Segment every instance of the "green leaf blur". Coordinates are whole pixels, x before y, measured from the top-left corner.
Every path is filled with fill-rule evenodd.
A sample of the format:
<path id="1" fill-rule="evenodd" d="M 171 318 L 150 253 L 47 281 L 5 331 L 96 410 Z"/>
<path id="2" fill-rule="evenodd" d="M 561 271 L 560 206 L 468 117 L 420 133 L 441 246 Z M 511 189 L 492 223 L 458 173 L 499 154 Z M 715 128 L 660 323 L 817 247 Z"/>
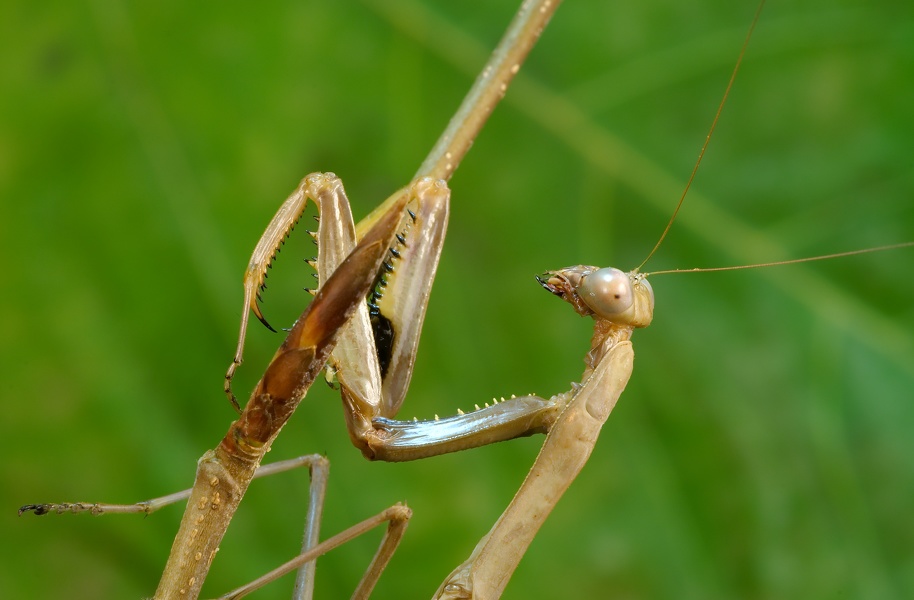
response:
<path id="1" fill-rule="evenodd" d="M 218 442 L 234 415 L 222 392 L 222 376 L 234 350 L 243 270 L 253 245 L 281 201 L 309 171 L 332 171 L 343 177 L 357 218 L 411 178 L 514 12 L 516 1 L 147 3 L 94 0 L 90 2 L 7 3 L 0 27 L 0 246 L 5 264 L 0 315 L 2 422 L 0 598 L 138 598 L 152 594 L 180 517 L 180 506 L 149 516 L 14 516 L 20 504 L 50 501 L 135 502 L 189 486 L 197 458 Z M 505 598 L 914 598 L 914 253 L 911 249 L 799 266 L 718 274 L 659 276 L 652 281 L 657 298 L 654 324 L 635 335 L 635 373 L 584 471 L 559 504 L 507 588 Z M 532 275 L 578 262 L 631 268 L 644 258 L 668 220 L 704 138 L 755 7 L 753 2 L 569 2 L 562 6 L 513 87 L 452 180 L 452 220 L 403 417 L 445 415 L 510 393 L 556 394 L 580 375 L 590 325 L 537 286 Z M 701 170 L 671 235 L 645 270 L 727 265 L 815 255 L 914 239 L 914 4 L 816 0 L 767 6 Z M 324 530 L 328 536 L 400 500 L 416 512 L 403 543 L 377 588 L 376 598 L 427 598 L 487 531 L 519 485 L 543 440 L 537 437 L 409 464 L 368 464 L 349 443 L 336 393 L 320 384 L 309 395 L 270 454 L 272 460 L 320 451 L 332 461 Z M 294 473 L 254 483 L 217 557 L 206 591 L 219 595 L 294 556 L 301 534 L 308 477 Z M 275 326 L 288 326 L 308 300 L 310 240 L 297 231 L 272 273 L 263 311 Z M 317 598 L 347 598 L 380 539 L 377 533 L 319 560 Z M 246 395 L 281 340 L 255 323 L 235 390 Z M 288 598 L 292 580 L 283 580 L 253 598 Z"/>

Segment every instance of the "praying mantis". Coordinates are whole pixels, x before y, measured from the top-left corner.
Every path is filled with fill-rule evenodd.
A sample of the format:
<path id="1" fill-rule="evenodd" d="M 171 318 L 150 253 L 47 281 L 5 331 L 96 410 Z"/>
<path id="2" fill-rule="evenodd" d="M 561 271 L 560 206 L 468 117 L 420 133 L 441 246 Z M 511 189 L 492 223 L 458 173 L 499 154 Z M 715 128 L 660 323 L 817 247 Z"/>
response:
<path id="1" fill-rule="evenodd" d="M 793 570 L 810 567 L 817 573 L 827 573 L 828 557 L 816 552 L 802 555 L 787 543 L 791 540 L 783 529 L 770 532 L 771 539 L 758 536 L 757 527 L 745 526 L 753 535 L 743 536 L 731 531 L 735 523 L 744 521 L 735 517 L 748 517 L 750 523 L 765 522 L 762 517 L 785 514 L 777 510 L 787 500 L 804 502 L 820 508 L 821 497 L 839 515 L 853 518 L 837 519 L 840 525 L 834 528 L 860 543 L 841 547 L 836 553 L 838 564 L 857 553 L 868 559 L 859 567 L 868 577 L 864 579 L 891 586 L 904 585 L 891 577 L 883 579 L 882 574 L 895 573 L 898 562 L 911 550 L 904 545 L 904 522 L 892 524 L 893 533 L 881 521 L 890 519 L 898 499 L 910 488 L 906 473 L 904 445 L 906 439 L 898 429 L 903 421 L 907 391 L 905 364 L 910 364 L 909 314 L 893 311 L 891 302 L 880 309 L 866 308 L 863 312 L 872 315 L 874 312 L 893 316 L 894 336 L 854 331 L 854 335 L 872 336 L 870 345 L 857 343 L 857 338 L 845 338 L 840 328 L 832 329 L 834 317 L 829 320 L 830 310 L 842 314 L 840 307 L 826 309 L 826 315 L 804 323 L 801 317 L 815 316 L 811 308 L 806 308 L 802 297 L 772 298 L 772 285 L 769 283 L 759 293 L 739 286 L 754 285 L 744 280 L 779 278 L 774 269 L 771 274 L 736 275 L 723 280 L 710 280 L 709 274 L 682 281 L 675 278 L 664 279 L 662 285 L 669 289 L 662 296 L 678 298 L 676 311 L 687 314 L 684 319 L 707 318 L 697 333 L 668 316 L 671 349 L 657 351 L 658 326 L 641 334 L 636 342 L 639 345 L 635 380 L 630 385 L 621 407 L 631 406 L 629 413 L 619 412 L 586 473 L 595 479 L 583 479 L 572 490 L 578 503 L 564 508 L 560 505 L 552 519 L 558 532 L 540 542 L 542 552 L 537 560 L 537 546 L 526 563 L 523 562 L 508 593 L 536 597 L 557 594 L 550 585 L 563 585 L 571 578 L 581 581 L 581 588 L 609 586 L 611 581 L 618 582 L 614 568 L 623 571 L 622 579 L 632 585 L 660 586 L 641 588 L 663 592 L 665 586 L 696 576 L 693 584 L 697 589 L 749 589 L 759 580 L 769 585 L 782 585 L 785 589 L 799 589 L 799 575 Z M 632 252 L 629 259 L 612 260 L 616 265 L 637 263 L 647 248 L 652 235 L 640 227 L 645 225 L 644 204 L 631 206 L 631 213 L 625 212 L 629 208 L 612 204 L 608 194 L 601 195 L 587 190 L 608 179 L 608 175 L 598 167 L 588 167 L 581 179 L 574 179 L 576 186 L 569 192 L 567 178 L 563 178 L 561 187 L 549 173 L 530 173 L 532 163 L 522 161 L 523 149 L 510 136 L 501 142 L 492 139 L 494 153 L 500 160 L 491 159 L 492 172 L 485 172 L 489 187 L 456 194 L 455 203 L 470 205 L 476 200 L 485 205 L 474 215 L 453 218 L 472 220 L 452 223 L 444 263 L 440 270 L 421 359 L 435 365 L 427 376 L 422 375 L 421 361 L 413 384 L 411 398 L 432 397 L 432 403 L 421 408 L 411 403 L 407 410 L 416 410 L 420 417 L 439 412 L 450 415 L 457 406 L 468 408 L 476 399 L 531 389 L 545 394 L 567 388 L 567 380 L 578 376 L 585 324 L 577 337 L 569 329 L 567 309 L 557 309 L 555 302 L 534 288 L 529 276 L 544 269 L 583 261 L 583 256 Z M 296 419 L 302 429 L 301 438 L 318 441 L 317 444 L 333 455 L 334 485 L 340 474 L 351 474 L 356 484 L 339 482 L 340 486 L 351 485 L 350 489 L 391 489 L 389 502 L 377 498 L 353 499 L 351 493 L 345 500 L 359 505 L 338 517 L 340 523 L 349 524 L 386 504 L 407 497 L 411 506 L 420 514 L 422 501 L 414 491 L 438 483 L 439 489 L 431 494 L 425 514 L 435 514 L 435 519 L 449 522 L 435 535 L 423 530 L 419 522 L 411 523 L 409 535 L 417 547 L 411 554 L 406 546 L 400 550 L 403 570 L 398 572 L 396 561 L 384 579 L 390 581 L 386 594 L 405 594 L 415 585 L 414 595 L 427 596 L 448 569 L 464 557 L 466 549 L 441 548 L 440 538 L 452 540 L 454 534 L 477 522 L 475 534 L 467 536 L 468 548 L 489 525 L 515 487 L 523 470 L 517 468 L 517 462 L 528 465 L 540 441 L 514 442 L 507 447 L 493 447 L 488 459 L 437 458 L 430 466 L 417 463 L 406 471 L 380 465 L 363 465 L 355 455 L 351 463 L 344 457 L 353 455 L 351 448 L 331 450 L 332 438 L 346 436 L 340 427 L 333 436 L 321 436 L 328 423 L 339 423 L 337 400 L 332 394 L 324 400 L 308 397 L 308 419 Z M 806 459 L 802 464 L 820 465 L 819 454 L 830 455 L 832 450 L 847 448 L 839 443 L 841 430 L 828 409 L 836 397 L 843 398 L 851 413 L 866 415 L 862 423 L 865 455 L 848 462 L 839 462 L 836 470 L 811 469 L 820 475 L 814 484 L 797 474 L 795 480 L 789 473 L 783 481 L 767 471 L 776 470 L 787 459 L 776 450 L 784 435 L 785 422 L 788 430 L 798 429 L 789 439 L 801 448 L 799 454 Z M 185 417 L 162 429 L 171 432 L 187 430 L 185 410 L 199 416 L 202 431 L 199 432 L 199 443 L 188 449 L 184 462 L 167 460 L 163 455 L 143 459 L 150 462 L 137 474 L 134 468 L 107 470 L 107 473 L 118 472 L 118 495 L 127 500 L 144 497 L 163 489 L 177 489 L 186 480 L 186 473 L 136 492 L 125 489 L 125 479 L 150 477 L 163 470 L 171 470 L 174 464 L 190 464 L 199 453 L 196 450 L 211 443 L 221 425 L 201 425 L 210 406 L 202 407 L 185 399 L 212 396 L 212 380 L 198 394 L 190 393 L 170 411 Z M 153 434 L 144 430 L 151 427 L 147 419 L 154 419 L 153 404 L 170 402 L 163 390 L 155 394 L 156 386 L 138 385 L 148 377 L 137 373 L 138 365 L 157 365 L 156 376 L 172 377 L 163 363 L 163 356 L 172 356 L 165 347 L 134 363 L 134 372 L 118 373 L 117 382 L 127 378 L 125 387 L 132 391 L 130 401 L 140 405 L 143 418 L 134 420 L 134 428 L 113 432 L 140 447 L 157 448 L 159 452 L 178 452 L 172 448 L 161 449 L 158 441 L 167 434 Z M 279 558 L 267 556 L 271 549 L 262 543 L 264 539 L 278 539 L 270 535 L 269 519 L 277 519 L 274 528 L 284 531 L 290 518 L 298 522 L 298 516 L 289 517 L 294 510 L 276 511 L 283 503 L 273 498 L 266 509 L 248 509 L 248 518 L 261 520 L 250 527 L 252 541 L 243 545 L 257 549 L 256 557 L 248 550 L 228 559 L 229 545 L 219 559 L 228 562 L 223 572 L 237 581 L 238 570 L 250 569 L 251 577 L 276 564 Z M 121 527 L 132 526 L 93 519 L 88 525 L 53 523 L 55 539 L 60 537 L 60 526 L 82 528 L 78 536 L 108 536 L 108 543 L 88 545 L 90 556 L 100 554 L 104 559 L 92 574 L 106 572 L 101 563 L 114 572 L 109 576 L 121 581 L 124 574 L 139 570 L 136 557 L 147 556 L 150 570 L 156 571 L 160 562 L 159 554 L 136 548 L 134 552 L 120 552 L 117 533 L 107 533 Z M 671 124 L 687 118 L 683 114 L 694 114 L 689 107 L 670 106 L 664 115 L 652 110 L 650 119 L 631 119 L 649 131 L 657 128 L 654 135 L 647 135 L 659 143 L 670 144 Z M 867 275 L 876 279 L 876 289 L 890 289 L 897 299 L 911 297 L 902 290 L 906 282 L 898 280 L 898 273 L 904 274 L 904 260 L 892 269 L 893 258 L 884 256 L 867 263 L 870 269 L 884 269 L 886 274 L 894 276 L 891 284 L 878 283 L 881 271 Z M 801 196 L 815 197 L 816 193 L 810 190 L 807 164 L 804 170 L 772 169 L 778 174 L 796 172 L 803 182 L 788 180 L 796 189 L 781 193 L 761 185 L 761 191 L 753 192 L 772 203 L 781 198 L 798 198 L 796 188 L 803 191 Z M 722 309 L 728 301 L 702 299 L 700 288 L 715 288 L 725 298 L 738 298 L 747 302 L 739 303 L 762 313 L 759 324 L 747 324 L 745 314 L 730 314 Z M 735 559 L 732 569 L 711 569 L 712 559 L 727 554 L 724 549 L 735 545 L 744 555 L 758 553 L 762 564 L 757 569 L 751 569 Z M 785 513 L 813 532 L 813 542 L 801 540 L 815 548 L 827 546 L 826 524 L 836 525 L 825 516 L 802 520 L 796 514 Z M 434 547 L 438 553 L 454 552 L 452 556 L 442 557 L 440 565 L 427 579 L 415 574 L 416 557 L 428 554 L 428 547 Z M 638 527 L 637 533 L 627 530 L 644 521 L 631 506 L 644 505 L 658 508 L 649 514 L 654 521 L 654 514 L 668 515 L 663 532 Z M 73 457 L 72 470 L 84 472 L 88 463 L 94 472 L 79 477 L 104 477 L 104 459 L 87 452 Z M 872 340 L 889 340 L 883 352 L 895 356 L 883 363 L 878 377 L 859 375 L 862 369 L 881 354 L 872 348 Z M 491 456 L 509 458 L 514 464 L 508 473 L 516 479 L 501 487 L 500 480 L 509 476 L 500 474 L 486 474 L 482 463 L 492 460 Z M 180 306 L 193 311 L 196 319 L 188 318 L 182 332 L 175 328 L 171 343 L 177 338 L 191 343 L 187 332 L 199 326 L 202 310 L 192 306 L 185 290 Z M 629 560 L 663 571 L 661 564 L 669 565 L 664 582 L 640 581 L 635 575 L 639 569 L 629 569 Z M 764 548 L 795 550 L 798 553 L 786 555 L 800 559 L 797 565 L 770 564 L 764 560 Z M 729 133 L 733 138 L 745 133 L 739 129 L 752 121 L 731 115 L 721 127 L 720 137 L 714 141 L 726 148 L 727 126 L 737 130 Z M 702 183 L 724 185 L 728 180 L 709 159 L 702 172 Z M 493 299 L 493 307 L 486 308 L 473 292 L 469 307 L 465 298 L 467 281 L 471 281 L 474 287 L 494 290 L 485 296 Z M 885 227 L 873 225 L 860 230 L 904 231 L 904 212 L 891 213 Z M 450 264 L 454 272 L 448 275 L 447 258 L 455 246 L 469 252 L 463 267 Z M 741 256 L 736 261 L 719 255 L 725 251 L 712 246 L 698 251 L 712 256 L 708 264 L 745 261 Z M 105 408 L 113 411 L 123 410 L 124 390 L 102 392 L 104 396 L 110 396 L 110 407 Z M 196 350 L 200 357 L 209 355 L 215 357 L 208 369 L 218 377 L 222 361 L 215 359 L 225 354 L 200 348 Z M 567 18 L 566 29 L 576 23 L 574 9 L 566 5 L 552 28 L 562 28 L 562 20 Z M 503 188 L 510 173 L 522 174 L 529 180 L 510 193 Z M 821 193 L 818 198 L 828 201 L 829 215 L 849 211 L 848 205 L 837 204 L 834 196 Z M 815 266 L 815 272 L 835 272 L 846 291 L 846 266 Z M 710 436 L 715 442 L 713 453 L 722 457 L 720 461 L 708 459 L 710 447 L 694 448 L 695 440 Z M 581 163 L 580 156 L 560 155 L 554 164 L 567 169 Z M 872 482 L 878 467 L 896 465 L 889 481 Z M 38 466 L 30 467 L 37 474 L 71 470 L 61 467 L 59 454 L 43 471 Z M 725 197 L 721 204 L 735 210 L 734 203 L 742 199 L 738 193 L 714 192 L 715 197 Z M 751 78 L 751 69 L 746 66 L 739 85 L 746 97 L 759 90 L 743 81 Z M 345 549 L 340 563 L 356 572 L 365 561 L 350 557 Z M 682 152 L 673 144 L 656 154 L 658 156 L 679 152 L 686 166 L 695 153 Z M 135 290 L 130 298 L 148 289 L 148 277 L 120 287 Z M 185 379 L 196 379 L 198 371 L 208 370 L 189 358 Z M 68 591 L 77 578 L 68 579 L 63 559 L 51 562 L 64 569 L 56 578 L 65 583 Z M 137 596 L 150 586 L 134 584 L 136 588 L 124 588 L 110 594 Z M 707 490 L 702 487 L 702 472 L 712 469 L 722 471 L 721 477 L 712 478 Z M 282 447 L 277 446 L 276 454 L 289 447 L 289 452 L 302 453 L 298 442 L 287 439 Z M 60 492 L 40 495 L 69 497 L 77 487 L 60 483 Z M 757 514 L 749 509 L 754 505 L 746 498 L 754 495 L 750 492 L 763 489 Z M 511 334 L 504 333 L 500 326 L 516 319 L 524 326 Z M 865 353 L 864 359 L 839 353 L 836 347 L 851 347 Z M 720 492 L 735 493 L 737 509 L 716 511 L 709 507 L 728 508 L 729 495 Z M 676 257 L 676 265 L 690 266 L 696 263 L 688 253 Z M 550 582 L 535 574 L 549 571 L 564 574 L 556 578 L 563 581 Z M 662 383 L 674 379 L 680 389 L 667 392 L 657 388 Z M 726 350 L 709 355 L 695 351 L 695 339 L 701 340 L 701 346 L 710 352 L 712 348 Z M 272 290 L 269 300 L 273 312 L 280 310 L 272 303 L 282 302 L 282 294 Z M 790 222 L 782 228 L 788 231 L 819 229 Z M 737 375 L 735 365 L 750 363 L 752 375 Z M 560 189 L 562 202 L 531 205 L 540 198 L 556 198 Z M 468 178 L 468 187 L 473 185 L 473 177 L 483 178 L 482 174 L 473 175 L 466 165 L 460 176 Z M 486 158 L 474 158 L 486 143 L 483 139 L 468 160 L 485 164 Z M 688 205 L 679 226 L 685 224 L 686 232 L 698 225 L 690 224 Z M 593 18 L 580 9 L 576 15 L 579 21 L 593 25 Z M 439 298 L 452 296 L 458 300 L 453 305 L 438 307 Z M 813 355 L 813 349 L 825 347 L 836 353 L 824 357 Z M 863 491 L 853 475 L 861 471 L 869 485 Z M 162 524 L 162 537 L 167 545 L 174 528 Z M 841 293 L 836 301 L 817 297 L 816 302 L 827 307 L 841 302 Z M 654 479 L 644 473 L 670 471 L 678 474 Z M 755 377 L 761 382 L 777 382 L 766 386 L 747 384 L 745 377 Z M 497 248 L 503 244 L 515 250 L 494 259 L 493 252 L 504 252 Z M 353 199 L 366 195 L 352 192 L 359 182 L 346 179 Z M 705 125 L 704 112 L 702 118 L 695 117 L 698 139 Z M 839 24 L 855 21 L 852 17 L 831 13 Z M 787 491 L 777 494 L 761 484 L 768 482 Z M 876 504 L 888 512 L 877 516 L 867 507 Z M 888 299 L 866 296 L 865 307 Z M 718 396 L 705 385 L 728 386 Z M 582 576 L 586 567 L 594 567 L 596 574 L 591 579 Z M 300 176 L 300 164 L 289 167 L 290 177 Z M 109 419 L 118 423 L 118 428 L 129 427 L 130 419 Z M 280 197 L 286 190 L 279 185 L 275 194 L 262 194 L 263 197 Z M 227 314 L 234 311 L 236 302 L 227 302 L 222 310 Z M 871 242 L 854 244 L 846 239 L 847 230 L 840 235 L 848 246 L 858 247 Z M 797 371 L 796 378 L 788 375 L 791 368 L 784 363 L 792 360 Z M 111 424 L 99 429 L 98 437 L 111 434 Z M 904 183 L 902 176 L 879 178 L 888 182 Z M 173 311 L 157 306 L 158 313 L 180 314 L 177 305 Z M 92 494 L 101 494 L 98 486 L 82 483 Z M 148 542 L 158 552 L 163 544 L 161 538 Z M 808 143 L 807 138 L 792 131 L 788 140 L 800 139 Z M 549 130 L 544 125 L 542 139 L 550 146 Z M 480 343 L 479 337 L 489 331 L 494 339 Z M 511 375 L 510 365 L 522 365 L 521 373 Z M 699 217 L 707 217 L 707 210 L 702 212 L 701 194 L 698 197 Z M 678 548 L 684 551 L 649 552 L 650 549 Z M 669 573 L 677 574 L 677 567 L 690 574 L 679 579 Z M 568 540 L 589 540 L 576 549 Z M 467 323 L 474 323 L 472 336 L 463 331 Z M 599 161 L 591 155 L 585 155 L 584 165 Z M 725 317 L 724 323 L 710 324 L 711 317 Z M 247 250 L 246 244 L 239 244 L 239 261 Z M 812 248 L 790 253 L 791 255 L 817 252 Z M 190 289 L 205 289 L 205 283 L 192 283 Z M 734 19 L 729 26 L 742 29 L 743 23 Z M 481 269 L 480 262 L 497 265 L 493 269 Z M 696 134 L 687 141 L 690 149 L 696 145 Z M 531 255 L 519 259 L 516 247 Z M 883 549 L 886 557 L 879 562 L 874 557 Z M 178 388 L 180 380 L 159 389 Z M 324 526 L 326 531 L 335 531 L 333 521 Z M 588 28 L 582 25 L 574 30 L 576 36 Z M 121 274 L 102 269 L 108 278 Z M 78 360 L 74 364 L 61 361 L 58 365 L 85 365 Z M 148 522 L 134 527 L 147 532 Z M 287 557 L 292 545 L 285 552 L 277 550 L 277 555 Z M 507 127 L 510 115 L 503 122 L 492 126 Z M 745 353 L 739 346 L 740 340 L 747 340 Z M 525 592 L 525 580 L 536 592 Z M 701 232 L 691 234 L 699 238 L 712 236 Z M 726 367 L 722 374 L 719 361 L 726 359 Z M 751 107 L 757 109 L 765 105 L 764 99 Z M 21 553 L 34 561 L 35 552 Z M 688 399 L 698 398 L 699 406 L 693 406 Z M 66 552 L 67 560 L 74 560 L 74 552 Z M 856 234 L 858 219 L 850 220 Z M 785 302 L 781 311 L 772 302 Z M 648 363 L 661 363 L 653 372 Z M 330 496 L 346 496 L 331 489 Z M 575 520 L 585 532 L 574 530 Z M 850 192 L 844 192 L 855 201 L 860 199 Z M 833 174 L 847 170 L 834 166 Z M 715 241 L 726 232 L 713 233 Z M 32 594 L 43 598 L 53 592 Z M 777 11 L 769 20 L 778 23 Z M 744 170 L 733 168 L 730 172 L 743 174 Z M 327 150 L 330 153 L 346 154 L 341 150 Z M 675 192 L 663 199 L 670 203 Z M 148 342 L 154 336 L 140 334 Z M 632 536 L 620 538 L 620 530 Z M 552 40 L 553 48 L 559 49 L 558 41 Z M 611 205 L 616 213 L 608 219 Z M 732 490 L 733 479 L 741 484 Z M 237 218 L 254 220 L 249 214 Z M 343 173 L 345 166 L 332 166 Z M 620 236 L 608 242 L 607 235 Z M 436 312 L 445 312 L 434 322 Z M 766 429 L 780 432 L 769 436 Z M 561 552 L 548 551 L 559 545 Z M 715 81 L 717 89 L 721 88 L 720 78 Z M 560 112 L 549 115 L 559 120 Z M 623 124 L 618 125 L 623 129 L 635 127 Z M 521 135 L 528 123 L 521 123 Z M 30 462 L 42 458 L 30 455 Z M 454 482 L 459 482 L 460 489 L 454 490 Z M 625 227 L 615 227 L 616 222 L 626 224 Z M 254 356 L 256 349 L 249 350 L 249 357 Z M 513 156 L 506 166 L 505 156 Z M 509 273 L 502 265 L 512 265 Z M 892 208 L 891 199 L 883 205 Z M 515 459 L 526 450 L 520 462 Z M 776 239 L 789 240 L 788 234 Z M 562 372 L 556 365 L 567 365 Z M 879 432 L 879 443 L 872 439 Z M 812 330 L 816 335 L 801 335 Z M 323 415 L 321 404 L 328 406 Z M 447 492 L 442 500 L 441 487 Z M 102 575 L 100 580 L 107 581 L 108 575 Z M 444 359 L 436 359 L 436 355 L 446 355 Z M 773 454 L 770 464 L 765 457 Z M 691 515 L 691 519 L 682 516 L 683 512 Z M 213 337 L 227 337 L 227 332 Z M 760 256 L 759 259 L 771 259 L 771 256 Z M 711 152 L 719 156 L 724 150 Z M 525 226 L 521 220 L 531 219 Z M 105 203 L 105 212 L 112 209 Z M 753 213 L 753 220 L 762 217 Z M 521 311 L 530 311 L 528 318 Z M 131 539 L 141 533 L 129 534 Z M 626 187 L 636 187 L 628 181 Z M 124 252 L 139 252 L 139 248 Z M 802 435 L 811 431 L 817 435 Z M 812 67 L 808 72 L 819 73 Z M 496 137 L 489 133 L 485 139 Z M 802 382 L 793 386 L 790 381 Z M 272 339 L 264 347 L 275 343 Z M 652 402 L 649 406 L 638 402 Z M 85 560 L 77 553 L 77 560 Z M 511 355 L 505 356 L 507 347 Z M 715 513 L 722 515 L 718 521 Z M 605 31 L 597 39 L 605 37 Z M 109 389 L 103 386 L 93 389 Z"/>

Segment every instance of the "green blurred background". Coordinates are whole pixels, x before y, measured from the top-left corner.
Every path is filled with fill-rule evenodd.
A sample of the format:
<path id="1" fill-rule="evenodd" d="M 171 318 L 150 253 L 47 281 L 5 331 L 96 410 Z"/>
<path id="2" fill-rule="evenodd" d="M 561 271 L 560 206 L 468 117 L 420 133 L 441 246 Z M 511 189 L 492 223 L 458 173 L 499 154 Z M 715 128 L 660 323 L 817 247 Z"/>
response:
<path id="1" fill-rule="evenodd" d="M 242 273 L 251 248 L 278 205 L 308 171 L 331 170 L 342 176 L 358 217 L 411 178 L 514 12 L 516 0 L 398 2 L 139 3 L 95 2 L 6 3 L 0 29 L 0 242 L 5 265 L 0 323 L 2 385 L 0 597 L 6 598 L 138 598 L 153 592 L 180 517 L 180 507 L 150 516 L 15 516 L 20 503 L 73 500 L 134 502 L 188 486 L 197 458 L 221 438 L 233 416 L 220 387 L 237 335 Z M 554 512 L 506 589 L 507 598 L 914 598 L 914 249 L 794 267 L 653 279 L 657 302 L 654 325 L 635 336 L 636 372 L 584 471 Z M 590 325 L 536 286 L 533 274 L 579 262 L 630 268 L 642 260 L 663 228 L 698 152 L 755 7 L 752 2 L 570 2 L 560 9 L 512 90 L 453 179 L 453 216 L 403 417 L 451 414 L 497 395 L 562 392 L 581 372 Z M 647 269 L 712 266 L 806 256 L 914 239 L 914 5 L 890 1 L 769 3 L 695 186 L 669 239 Z M 410 464 L 369 464 L 348 443 L 337 395 L 324 385 L 316 386 L 271 452 L 273 460 L 319 451 L 333 461 L 324 531 L 329 535 L 399 500 L 416 511 L 405 540 L 377 589 L 377 598 L 425 598 L 470 551 L 511 498 L 543 441 L 538 437 Z M 291 557 L 298 545 L 307 483 L 303 472 L 255 483 L 222 547 L 206 590 L 216 596 Z M 311 279 L 299 260 L 312 252 L 299 233 L 275 269 L 264 311 L 276 324 L 291 323 L 308 298 L 299 289 Z M 379 539 L 377 534 L 320 559 L 318 598 L 347 598 Z M 255 326 L 235 389 L 249 390 L 281 338 Z M 288 598 L 291 581 L 282 581 L 253 597 Z"/>

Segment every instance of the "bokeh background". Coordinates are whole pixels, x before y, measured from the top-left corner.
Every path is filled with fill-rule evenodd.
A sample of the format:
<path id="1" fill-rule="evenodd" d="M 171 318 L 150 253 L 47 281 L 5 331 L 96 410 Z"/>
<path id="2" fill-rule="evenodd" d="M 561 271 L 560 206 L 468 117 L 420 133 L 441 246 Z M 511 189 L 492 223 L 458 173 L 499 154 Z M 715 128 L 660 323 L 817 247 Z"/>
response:
<path id="1" fill-rule="evenodd" d="M 234 414 L 222 395 L 222 375 L 234 348 L 245 260 L 274 210 L 307 172 L 331 169 L 343 178 L 358 217 L 411 178 L 514 12 L 515 0 L 216 3 L 7 2 L 0 24 L 0 233 L 3 263 L 0 321 L 0 508 L 0 598 L 138 598 L 152 593 L 181 515 L 177 506 L 151 516 L 15 516 L 21 503 L 72 500 L 133 502 L 187 487 L 197 458 L 221 438 Z M 806 265 L 720 274 L 657 276 L 655 324 L 635 336 L 636 372 L 585 469 L 550 518 L 506 590 L 507 598 L 906 598 L 914 595 L 914 249 Z M 642 261 L 667 221 L 697 154 L 756 6 L 749 2 L 570 2 L 562 6 L 510 92 L 452 181 L 453 213 L 404 417 L 443 415 L 502 394 L 562 392 L 580 373 L 590 325 L 537 287 L 533 274 L 579 262 L 630 268 Z M 888 1 L 769 2 L 697 180 L 673 232 L 647 269 L 725 265 L 807 256 L 914 239 L 914 6 Z M 541 436 L 410 464 L 369 464 L 349 445 L 336 393 L 321 384 L 308 397 L 270 454 L 274 460 L 319 451 L 333 461 L 324 531 L 329 535 L 399 500 L 416 511 L 404 542 L 377 589 L 377 598 L 425 598 L 470 551 L 510 499 L 542 444 Z M 206 590 L 216 596 L 290 558 L 298 545 L 307 483 L 303 472 L 255 483 L 221 549 Z M 313 252 L 301 233 L 281 255 L 264 307 L 272 322 L 290 324 L 309 298 L 299 290 L 311 279 L 300 260 Z M 378 533 L 320 559 L 318 598 L 347 598 L 379 539 Z M 281 338 L 255 326 L 236 388 L 250 390 Z M 288 598 L 290 579 L 258 593 L 255 598 Z"/>

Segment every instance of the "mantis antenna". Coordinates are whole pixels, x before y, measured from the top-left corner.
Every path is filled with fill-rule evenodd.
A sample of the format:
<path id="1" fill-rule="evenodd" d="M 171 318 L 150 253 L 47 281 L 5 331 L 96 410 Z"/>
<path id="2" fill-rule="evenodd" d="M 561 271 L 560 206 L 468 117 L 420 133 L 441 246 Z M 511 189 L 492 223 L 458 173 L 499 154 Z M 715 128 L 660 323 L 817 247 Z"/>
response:
<path id="1" fill-rule="evenodd" d="M 728 271 L 796 264 L 830 259 L 905 248 L 914 246 L 914 241 L 910 241 L 870 248 L 854 250 L 810 257 L 744 265 L 704 268 L 680 269 L 662 270 L 643 274 L 646 276 L 652 276 L 664 274 Z"/>
<path id="2" fill-rule="evenodd" d="M 708 132 L 685 186 L 671 217 L 656 243 L 647 256 L 635 269 L 637 273 L 656 253 L 676 219 L 695 178 L 711 139 L 732 88 L 753 32 L 765 5 L 765 0 L 761 0 L 747 32 L 726 88 L 715 113 Z M 734 266 L 686 269 L 670 269 L 643 274 L 647 276 L 664 275 L 671 273 L 709 273 L 713 271 L 735 271 L 739 269 L 753 269 L 803 263 L 868 253 L 912 247 L 914 242 L 900 242 L 900 243 L 835 253 L 810 257 Z"/>
<path id="3" fill-rule="evenodd" d="M 686 183 L 685 187 L 672 214 L 657 242 L 647 256 L 634 271 L 640 271 L 660 247 L 675 221 L 693 182 L 715 129 L 740 67 L 747 48 L 764 6 L 765 0 L 761 0 L 759 4 L 741 48 L 729 80 L 695 164 Z M 726 271 L 796 264 L 837 258 L 910 247 L 914 246 L 914 241 L 880 246 L 871 248 L 854 250 L 811 257 L 744 265 L 707 268 L 676 269 L 657 271 L 643 274 L 647 276 L 675 273 L 688 273 Z"/>
<path id="4" fill-rule="evenodd" d="M 729 80 L 709 130 L 687 182 L 673 213 L 657 242 L 645 259 L 641 262 L 635 270 L 640 270 L 657 251 L 671 228 L 680 210 L 689 191 L 710 141 L 730 92 L 751 38 L 764 6 L 765 0 L 761 0 L 759 4 L 741 48 Z"/>

